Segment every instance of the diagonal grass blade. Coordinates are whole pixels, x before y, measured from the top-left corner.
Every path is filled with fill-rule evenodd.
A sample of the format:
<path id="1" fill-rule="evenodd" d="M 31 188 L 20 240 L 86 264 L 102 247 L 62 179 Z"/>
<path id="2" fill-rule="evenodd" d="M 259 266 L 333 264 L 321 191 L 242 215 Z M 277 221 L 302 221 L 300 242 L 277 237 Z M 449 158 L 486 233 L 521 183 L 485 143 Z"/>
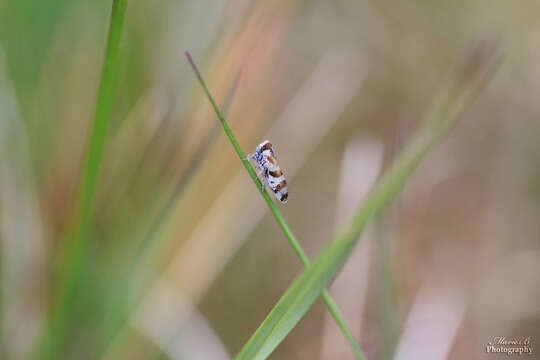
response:
<path id="1" fill-rule="evenodd" d="M 189 52 L 186 52 L 185 54 L 215 111 L 225 131 L 243 164 L 256 185 L 257 189 L 261 189 L 261 183 L 256 174 L 256 173 L 237 141 L 209 91 L 204 81 Z M 310 265 L 309 260 L 292 231 L 266 191 L 262 191 L 261 193 L 271 212 L 281 228 L 299 258 L 305 267 Z M 336 304 L 331 297 L 327 290 L 323 290 L 322 296 L 326 303 L 329 310 L 350 344 L 357 359 L 364 359 L 366 358 L 362 350 L 346 324 Z"/>
<path id="2" fill-rule="evenodd" d="M 303 317 L 324 288 L 343 266 L 368 222 L 383 210 L 400 191 L 421 162 L 449 129 L 468 103 L 472 101 L 486 83 L 493 68 L 486 67 L 487 72 L 479 71 L 474 80 L 461 85 L 459 77 L 456 85 L 449 87 L 427 116 L 416 135 L 398 158 L 395 163 L 369 195 L 346 226 L 334 237 L 332 242 L 319 256 L 294 282 L 284 294 L 267 317 L 241 350 L 236 359 L 266 359 Z"/>

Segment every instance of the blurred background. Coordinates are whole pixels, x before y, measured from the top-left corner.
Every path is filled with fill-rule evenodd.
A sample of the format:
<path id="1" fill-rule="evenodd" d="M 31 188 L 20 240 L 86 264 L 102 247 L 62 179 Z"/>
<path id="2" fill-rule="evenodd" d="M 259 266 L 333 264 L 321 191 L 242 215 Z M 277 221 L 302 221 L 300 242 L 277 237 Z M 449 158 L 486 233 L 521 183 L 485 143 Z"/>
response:
<path id="1" fill-rule="evenodd" d="M 540 2 L 532 0 L 420 1 L 381 0 L 293 1 L 128 0 L 119 83 L 90 221 L 91 236 L 80 267 L 66 260 L 88 130 L 93 117 L 105 47 L 111 0 L 3 0 L 0 4 L 0 276 L 0 359 L 50 358 L 57 359 L 230 359 L 236 354 L 303 268 L 236 156 L 186 60 L 183 51 L 190 50 L 243 149 L 250 153 L 261 140 L 270 139 L 289 184 L 289 202 L 277 205 L 311 258 L 317 255 L 405 145 L 454 67 L 478 44 L 488 43 L 501 55 L 501 64 L 491 83 L 467 110 L 453 130 L 427 159 L 386 213 L 372 222 L 343 271 L 329 289 L 369 359 L 476 359 L 508 357 L 486 353 L 486 346 L 497 336 L 516 338 L 531 337 L 536 359 L 540 351 L 534 343 L 540 339 L 540 107 Z M 275 359 L 352 359 L 354 355 L 320 299 L 270 358 Z M 82 278 L 75 302 L 63 304 L 66 321 L 60 326 L 53 325 L 64 278 L 79 270 Z"/>

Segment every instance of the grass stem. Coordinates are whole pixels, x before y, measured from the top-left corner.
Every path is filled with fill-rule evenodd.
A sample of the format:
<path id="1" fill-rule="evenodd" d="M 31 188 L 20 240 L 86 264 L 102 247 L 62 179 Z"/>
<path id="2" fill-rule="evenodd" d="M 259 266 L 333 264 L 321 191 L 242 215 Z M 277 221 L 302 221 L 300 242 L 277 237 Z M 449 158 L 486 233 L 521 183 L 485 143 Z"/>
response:
<path id="1" fill-rule="evenodd" d="M 204 91 L 216 113 L 221 123 L 226 134 L 229 139 L 247 171 L 257 187 L 281 229 L 304 266 L 308 267 L 310 263 L 309 259 L 290 228 L 268 193 L 264 189 L 261 192 L 262 184 L 250 162 L 246 159 L 246 155 L 240 146 L 216 103 L 213 98 L 206 84 L 192 58 L 189 52 L 186 51 L 185 54 L 195 73 Z M 357 359 L 366 359 L 365 355 L 347 326 L 340 312 L 338 307 L 326 289 L 322 291 L 322 296 L 330 312 L 334 318 L 350 344 Z"/>
<path id="2" fill-rule="evenodd" d="M 94 201 L 107 131 L 113 107 L 119 73 L 121 45 L 127 0 L 113 0 L 109 26 L 107 44 L 93 122 L 91 128 L 85 160 L 85 166 L 81 173 L 81 185 L 77 193 L 76 215 L 72 235 L 67 246 L 64 268 L 67 273 L 66 277 L 62 282 L 58 302 L 39 342 L 35 356 L 42 359 L 58 359 L 68 331 L 70 327 L 70 316 L 76 311 L 82 311 L 78 307 L 77 301 L 81 289 L 84 285 L 82 279 L 84 275 L 89 235 L 90 221 L 90 215 Z"/>

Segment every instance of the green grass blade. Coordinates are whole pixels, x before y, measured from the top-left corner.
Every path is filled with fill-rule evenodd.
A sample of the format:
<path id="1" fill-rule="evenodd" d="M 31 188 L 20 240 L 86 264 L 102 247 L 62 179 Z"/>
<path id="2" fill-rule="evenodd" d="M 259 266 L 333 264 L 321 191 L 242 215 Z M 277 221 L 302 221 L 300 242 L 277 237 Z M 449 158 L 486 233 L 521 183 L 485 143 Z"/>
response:
<path id="1" fill-rule="evenodd" d="M 145 234 L 133 258 L 133 263 L 129 270 L 136 264 L 139 264 L 162 228 L 168 219 L 183 193 L 197 172 L 204 159 L 207 155 L 211 147 L 210 146 L 217 137 L 219 130 L 219 124 L 218 123 L 210 132 L 204 141 L 200 143 L 193 158 L 189 163 L 184 172 L 185 174 L 178 182 L 175 186 L 170 196 L 166 202 L 152 222 L 148 230 Z M 240 71 L 235 78 L 233 83 L 228 91 L 225 99 L 223 103 L 223 113 L 227 114 L 229 108 L 235 95 L 241 75 Z"/>
<path id="2" fill-rule="evenodd" d="M 118 282 L 117 288 L 122 290 L 123 300 L 119 294 L 115 302 L 116 307 L 111 306 L 111 310 L 106 323 L 100 331 L 103 344 L 110 345 L 112 338 L 124 329 L 126 324 L 139 302 L 141 294 L 141 289 L 145 289 L 149 278 L 140 275 L 141 263 L 143 270 L 151 262 L 150 258 L 161 251 L 156 251 L 156 241 L 163 226 L 168 220 L 173 210 L 180 200 L 185 189 L 190 183 L 197 172 L 203 160 L 207 155 L 211 144 L 218 135 L 219 126 L 216 122 L 216 127 L 212 129 L 203 142 L 199 145 L 194 157 L 186 167 L 185 174 L 176 184 L 173 190 L 145 233 L 132 258 L 128 264 L 123 275 Z M 240 77 L 239 73 L 228 91 L 223 106 L 225 115 L 235 95 Z M 124 280 L 132 276 L 136 274 L 134 281 L 136 285 L 134 290 L 131 283 Z"/>
<path id="3" fill-rule="evenodd" d="M 478 92 L 480 86 L 470 86 L 462 90 L 452 88 L 434 107 L 422 125 L 418 133 L 398 158 L 395 163 L 369 195 L 353 216 L 347 225 L 336 235 L 331 243 L 312 264 L 295 280 L 260 326 L 248 341 L 237 356 L 236 360 L 247 359 L 263 359 L 267 358 L 302 318 L 328 283 L 342 267 L 356 244 L 367 223 L 376 215 L 380 213 L 401 190 L 414 171 L 432 148 L 451 126 L 464 107 Z M 484 85 L 481 80 L 478 85 Z"/>
<path id="4" fill-rule="evenodd" d="M 304 266 L 308 267 L 310 263 L 309 259 L 292 231 L 269 195 L 266 191 L 261 191 L 261 182 L 257 177 L 256 173 L 251 164 L 246 158 L 245 154 L 236 140 L 224 117 L 216 104 L 190 54 L 186 52 L 186 56 L 217 115 L 225 131 L 243 164 L 263 197 L 271 212 L 284 233 L 286 237 Z M 322 297 L 326 303 L 329 310 L 351 346 L 356 358 L 361 360 L 366 358 L 362 350 L 346 324 L 337 306 L 325 288 L 322 293 Z"/>
<path id="5" fill-rule="evenodd" d="M 83 181 L 81 207 L 80 211 L 79 236 L 80 237 L 87 232 L 89 221 L 89 216 L 96 190 L 96 187 L 107 130 L 113 107 L 119 73 L 121 44 L 126 7 L 127 0 L 113 0 L 109 31 L 102 75 L 96 106 L 95 115 L 89 140 L 86 168 L 83 174 Z"/>
<path id="6" fill-rule="evenodd" d="M 378 345 L 381 360 L 389 360 L 393 359 L 398 340 L 399 328 L 396 305 L 396 295 L 394 289 L 392 266 L 391 243 L 393 237 L 392 232 L 391 208 L 375 220 L 376 243 L 374 247 L 374 257 L 377 288 L 377 294 L 379 325 L 379 336 L 381 340 Z"/>
<path id="7" fill-rule="evenodd" d="M 85 166 L 81 173 L 81 185 L 78 191 L 76 214 L 73 227 L 73 234 L 66 253 L 64 266 L 67 274 L 60 293 L 58 302 L 54 308 L 52 316 L 45 328 L 44 333 L 34 355 L 42 359 L 57 359 L 69 328 L 70 320 L 75 308 L 79 291 L 83 285 L 81 281 L 84 271 L 87 243 L 89 236 L 90 215 L 93 204 L 107 131 L 113 107 L 119 73 L 121 45 L 127 0 L 113 0 L 108 34 L 107 45 L 95 112 L 90 134 L 88 140 L 88 146 L 85 159 Z"/>

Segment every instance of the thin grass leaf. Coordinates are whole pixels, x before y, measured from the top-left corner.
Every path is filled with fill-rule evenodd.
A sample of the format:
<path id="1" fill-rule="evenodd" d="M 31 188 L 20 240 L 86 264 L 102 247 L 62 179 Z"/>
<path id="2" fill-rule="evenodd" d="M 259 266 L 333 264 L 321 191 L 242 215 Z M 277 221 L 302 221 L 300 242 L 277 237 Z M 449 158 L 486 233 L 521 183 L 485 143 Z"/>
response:
<path id="1" fill-rule="evenodd" d="M 395 164 L 368 196 L 349 222 L 333 239 L 331 243 L 312 264 L 295 280 L 260 326 L 248 341 L 237 356 L 236 360 L 247 359 L 266 359 L 296 325 L 309 309 L 324 288 L 343 266 L 358 241 L 359 237 L 367 224 L 373 217 L 380 213 L 401 190 L 414 171 L 434 146 L 449 129 L 456 118 L 479 91 L 490 77 L 486 76 L 464 88 L 461 86 L 453 87 L 435 103 L 433 111 L 429 112 L 418 133 L 397 159 Z"/>
<path id="2" fill-rule="evenodd" d="M 123 274 L 120 278 L 118 287 L 125 286 L 127 290 L 123 290 L 123 295 L 126 300 L 114 308 L 107 317 L 107 322 L 105 330 L 100 330 L 104 342 L 113 343 L 110 339 L 117 339 L 126 333 L 126 323 L 139 304 L 141 289 L 145 289 L 150 278 L 140 274 L 141 263 L 144 273 L 145 265 L 151 263 L 150 258 L 162 252 L 156 250 L 156 240 L 158 239 L 163 226 L 168 220 L 174 209 L 181 202 L 182 196 L 196 174 L 211 148 L 210 144 L 214 142 L 219 132 L 220 126 L 217 122 L 206 137 L 198 146 L 194 156 L 189 162 L 183 175 L 175 185 L 171 193 L 167 198 L 165 203 L 160 209 L 143 235 L 141 243 L 137 247 Z M 225 115 L 228 111 L 236 93 L 241 76 L 240 70 L 227 92 L 222 107 Z M 136 285 L 134 290 L 132 283 L 126 284 L 125 279 L 133 275 L 137 274 L 134 280 Z M 107 351 L 113 351 L 111 345 L 105 352 L 108 359 L 111 355 Z M 165 356 L 160 353 L 159 358 Z M 122 326 L 122 330 L 116 331 Z"/>
<path id="3" fill-rule="evenodd" d="M 246 156 L 236 140 L 232 132 L 209 91 L 201 75 L 190 54 L 186 50 L 185 54 L 217 115 L 225 131 L 243 164 L 250 176 L 261 193 L 271 212 L 304 266 L 308 267 L 310 263 L 309 259 L 287 223 L 277 208 L 266 190 L 260 190 L 262 185 L 256 174 L 251 164 L 246 158 Z M 322 296 L 328 308 L 347 340 L 351 346 L 356 358 L 361 360 L 366 358 L 362 350 L 346 324 L 336 304 L 333 300 L 328 292 L 324 288 Z"/>
<path id="4" fill-rule="evenodd" d="M 381 360 L 388 360 L 393 359 L 397 345 L 399 332 L 399 326 L 396 305 L 396 296 L 394 291 L 394 287 L 392 269 L 391 244 L 390 242 L 392 238 L 391 210 L 389 209 L 375 220 L 376 242 L 374 249 L 375 267 L 377 287 L 377 295 L 379 323 L 379 332 L 381 340 L 379 344 L 379 352 L 381 355 Z"/>
<path id="5" fill-rule="evenodd" d="M 210 150 L 210 146 L 217 137 L 219 128 L 219 124 L 217 124 L 209 133 L 204 141 L 200 143 L 194 157 L 189 163 L 185 171 L 185 175 L 178 181 L 166 202 L 152 222 L 133 258 L 133 265 L 139 263 L 148 249 L 150 245 L 159 233 L 163 225 L 168 219 L 179 199 L 195 175 L 203 160 Z M 229 90 L 223 103 L 224 114 L 227 113 L 234 97 L 241 77 L 240 71 L 235 78 Z"/>
<path id="6" fill-rule="evenodd" d="M 84 285 L 81 280 L 84 273 L 85 259 L 89 236 L 90 214 L 95 196 L 98 178 L 107 131 L 112 111 L 117 85 L 117 81 L 119 73 L 121 45 L 127 0 L 113 0 L 108 34 L 107 45 L 98 96 L 85 159 L 85 166 L 82 171 L 81 186 L 78 192 L 76 214 L 72 240 L 68 245 L 65 263 L 66 275 L 53 316 L 46 327 L 42 338 L 35 352 L 35 356 L 42 359 L 57 359 L 70 326 L 70 320 L 75 308 L 80 287 Z"/>

